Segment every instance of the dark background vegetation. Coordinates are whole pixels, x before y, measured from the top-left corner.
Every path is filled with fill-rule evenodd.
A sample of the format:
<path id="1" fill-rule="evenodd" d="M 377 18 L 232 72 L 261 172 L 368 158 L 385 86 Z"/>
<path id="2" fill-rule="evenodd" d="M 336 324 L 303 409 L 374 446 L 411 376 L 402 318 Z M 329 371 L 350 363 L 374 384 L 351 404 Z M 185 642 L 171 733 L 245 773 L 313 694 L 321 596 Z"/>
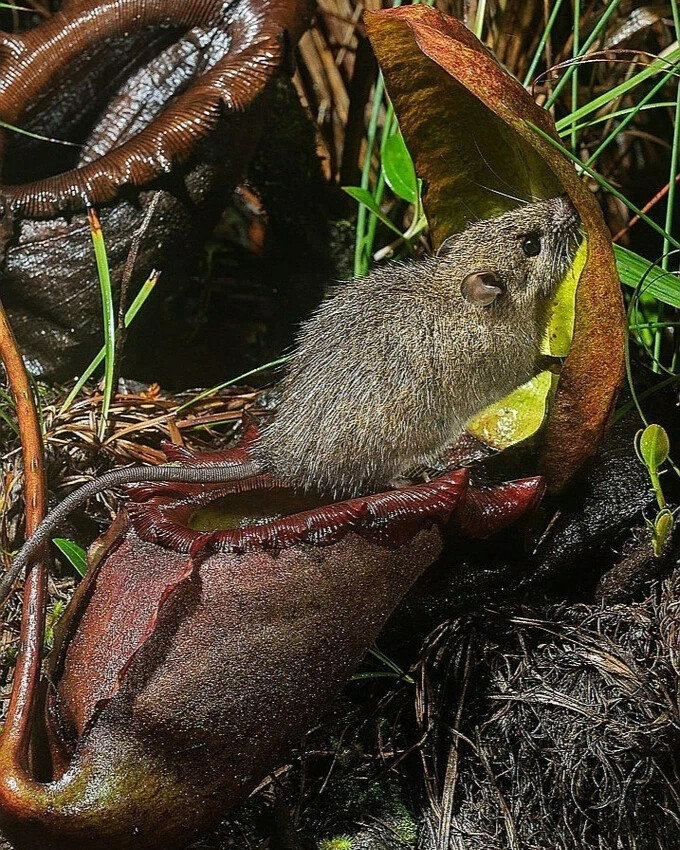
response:
<path id="1" fill-rule="evenodd" d="M 443 563 L 392 618 L 384 637 L 342 699 L 259 794 L 198 847 L 256 847 L 352 850 L 422 846 L 464 848 L 670 848 L 679 846 L 677 611 L 676 550 L 659 563 L 650 558 L 642 509 L 652 510 L 648 477 L 633 453 L 633 436 L 641 423 L 630 403 L 630 389 L 622 394 L 620 422 L 573 504 L 561 507 L 562 536 L 541 551 L 545 572 L 528 583 L 526 572 L 535 538 L 530 528 L 480 550 L 456 544 Z M 281 84 L 280 99 L 253 163 L 214 231 L 206 234 L 180 275 L 167 270 L 131 330 L 121 373 L 126 391 L 112 407 L 110 436 L 103 448 L 96 439 L 97 384 L 91 382 L 66 416 L 58 412 L 70 384 L 39 384 L 54 500 L 84 476 L 119 462 L 159 460 L 160 441 L 177 431 L 195 448 L 220 447 L 233 439 L 243 407 L 267 410 L 276 394 L 257 396 L 242 382 L 179 411 L 201 389 L 229 380 L 274 360 L 291 344 L 296 323 L 323 297 L 327 283 L 353 275 L 356 204 L 341 188 L 359 183 L 377 68 L 361 26 L 361 12 L 381 3 L 322 0 L 314 24 L 298 46 L 292 85 Z M 673 77 L 652 101 L 671 105 L 642 110 L 596 161 L 599 174 L 662 227 L 677 234 L 678 215 L 668 191 L 674 169 L 677 80 Z M 597 61 L 580 66 L 576 90 L 567 86 L 554 105 L 557 119 L 618 84 L 675 43 L 674 6 L 620 1 L 595 45 Z M 644 400 L 648 419 L 662 421 L 676 440 L 678 311 L 644 297 L 633 314 L 637 322 L 665 324 L 646 333 L 630 328 L 633 371 L 638 393 L 668 382 Z M 522 81 L 543 35 L 554 0 L 491 0 L 483 7 L 483 37 L 501 61 Z M 572 57 L 575 19 L 581 45 L 610 4 L 565 0 L 533 77 L 534 94 L 544 103 L 565 69 L 549 70 Z M 20 482 L 13 408 L 4 391 L 0 401 L 4 491 L 3 533 L 7 552 L 15 547 L 21 528 Z M 613 236 L 652 263 L 661 261 L 665 240 L 591 178 Z M 74 518 L 70 536 L 84 543 L 108 520 L 118 504 L 109 494 Z M 3 697 L 8 697 L 21 597 L 14 595 L 0 635 Z M 53 9 L 47 2 L 23 0 L 32 13 L 0 11 L 0 25 L 9 31 L 33 24 Z M 580 130 L 574 153 L 584 161 L 619 121 L 616 117 Z M 51 620 L 58 616 L 74 585 L 73 569 L 64 562 L 52 584 Z M 409 225 L 412 209 L 387 193 L 383 209 L 402 230 Z M 658 80 L 651 79 L 601 111 L 632 109 Z M 475 25 L 478 4 L 453 0 L 435 5 Z M 378 224 L 375 251 L 392 242 L 394 234 Z M 677 476 L 670 470 L 664 481 L 671 503 L 677 498 Z M 251 377 L 256 387 L 274 383 L 276 370 Z M 426 234 L 415 246 L 416 253 L 428 251 Z"/>

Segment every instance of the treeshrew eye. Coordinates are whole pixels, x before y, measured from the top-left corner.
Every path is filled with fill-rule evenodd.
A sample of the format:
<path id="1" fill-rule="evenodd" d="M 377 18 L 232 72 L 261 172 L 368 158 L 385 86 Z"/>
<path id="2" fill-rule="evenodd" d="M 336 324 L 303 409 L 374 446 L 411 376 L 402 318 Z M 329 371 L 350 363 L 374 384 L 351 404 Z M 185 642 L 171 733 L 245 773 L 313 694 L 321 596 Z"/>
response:
<path id="1" fill-rule="evenodd" d="M 534 257 L 540 254 L 542 247 L 540 234 L 536 232 L 532 232 L 523 237 L 521 243 L 522 250 L 527 257 Z"/>

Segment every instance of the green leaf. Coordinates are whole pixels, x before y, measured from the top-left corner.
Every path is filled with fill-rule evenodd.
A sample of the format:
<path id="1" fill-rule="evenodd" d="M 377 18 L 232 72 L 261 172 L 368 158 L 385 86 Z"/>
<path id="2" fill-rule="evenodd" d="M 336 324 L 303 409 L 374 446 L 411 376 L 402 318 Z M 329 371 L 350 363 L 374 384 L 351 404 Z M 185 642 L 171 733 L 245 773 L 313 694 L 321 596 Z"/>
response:
<path id="1" fill-rule="evenodd" d="M 87 555 L 84 549 L 68 539 L 61 538 L 57 538 L 52 541 L 63 555 L 64 555 L 81 577 L 84 577 L 87 571 Z"/>
<path id="2" fill-rule="evenodd" d="M 651 472 L 656 472 L 659 468 L 668 458 L 670 450 L 670 445 L 667 433 L 663 427 L 655 424 L 651 424 L 644 429 L 640 436 L 639 441 L 639 448 L 640 454 L 645 464 Z"/>
<path id="3" fill-rule="evenodd" d="M 614 250 L 618 271 L 623 284 L 632 288 L 637 288 L 640 284 L 642 292 L 651 295 L 658 300 L 673 307 L 680 308 L 680 279 L 675 275 L 662 269 L 659 265 L 653 263 L 634 252 L 622 246 L 614 245 Z"/>
<path id="4" fill-rule="evenodd" d="M 410 203 L 415 205 L 418 199 L 418 185 L 414 165 L 401 134 L 397 132 L 386 139 L 382 150 L 382 168 L 385 179 L 388 185 L 397 196 Z"/>
<path id="5" fill-rule="evenodd" d="M 398 235 L 401 236 L 401 232 L 399 230 L 382 211 L 369 191 L 361 187 L 346 186 L 342 188 L 346 193 L 363 205 L 377 217 L 388 227 Z"/>

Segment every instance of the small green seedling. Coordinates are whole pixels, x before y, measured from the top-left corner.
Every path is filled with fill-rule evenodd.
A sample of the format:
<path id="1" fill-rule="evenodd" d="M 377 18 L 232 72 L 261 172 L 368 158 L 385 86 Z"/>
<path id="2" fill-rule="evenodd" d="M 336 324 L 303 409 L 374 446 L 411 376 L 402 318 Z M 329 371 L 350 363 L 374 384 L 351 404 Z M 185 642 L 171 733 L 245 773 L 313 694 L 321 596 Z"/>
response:
<path id="1" fill-rule="evenodd" d="M 401 237 L 408 247 L 409 252 L 413 253 L 413 240 L 427 229 L 428 224 L 423 210 L 421 198 L 423 181 L 417 177 L 413 161 L 400 132 L 396 131 L 387 137 L 383 143 L 381 155 L 381 169 L 385 181 L 395 195 L 413 206 L 413 214 L 411 223 L 406 231 L 402 232 Z M 384 252 L 378 252 L 377 257 Z"/>
<path id="2" fill-rule="evenodd" d="M 52 541 L 78 573 L 81 577 L 85 576 L 87 569 L 87 556 L 86 551 L 72 541 L 62 538 L 57 538 Z"/>
<path id="3" fill-rule="evenodd" d="M 668 461 L 670 452 L 670 445 L 667 433 L 663 427 L 652 423 L 636 434 L 635 443 L 636 452 L 640 460 L 647 468 L 656 497 L 659 509 L 653 522 L 647 521 L 649 527 L 652 534 L 652 543 L 655 556 L 660 557 L 672 533 L 674 525 L 674 514 L 668 507 L 661 485 L 660 476 L 660 468 Z"/>
<path id="4" fill-rule="evenodd" d="M 45 628 L 45 637 L 44 642 L 46 651 L 52 650 L 54 643 L 54 629 L 65 609 L 64 601 L 56 600 L 52 606 L 47 610 Z"/>

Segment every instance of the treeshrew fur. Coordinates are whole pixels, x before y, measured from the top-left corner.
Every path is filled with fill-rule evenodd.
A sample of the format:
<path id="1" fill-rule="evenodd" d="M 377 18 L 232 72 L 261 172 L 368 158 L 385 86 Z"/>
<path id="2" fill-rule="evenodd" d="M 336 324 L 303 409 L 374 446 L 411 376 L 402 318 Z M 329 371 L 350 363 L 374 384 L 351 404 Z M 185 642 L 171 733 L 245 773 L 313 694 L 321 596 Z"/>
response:
<path id="1" fill-rule="evenodd" d="M 528 204 L 494 219 L 479 221 L 445 242 L 436 257 L 390 264 L 340 287 L 301 328 L 282 388 L 282 397 L 275 420 L 265 428 L 255 448 L 256 459 L 275 475 L 302 488 L 332 492 L 336 496 L 351 495 L 386 486 L 418 466 L 432 464 L 460 434 L 469 418 L 531 378 L 536 371 L 549 296 L 568 268 L 580 240 L 578 215 L 565 195 L 555 199 Z M 487 307 L 467 300 L 460 289 L 464 278 L 475 271 L 491 272 L 501 292 Z M 541 244 L 537 256 L 526 256 L 522 241 L 534 233 Z"/>

